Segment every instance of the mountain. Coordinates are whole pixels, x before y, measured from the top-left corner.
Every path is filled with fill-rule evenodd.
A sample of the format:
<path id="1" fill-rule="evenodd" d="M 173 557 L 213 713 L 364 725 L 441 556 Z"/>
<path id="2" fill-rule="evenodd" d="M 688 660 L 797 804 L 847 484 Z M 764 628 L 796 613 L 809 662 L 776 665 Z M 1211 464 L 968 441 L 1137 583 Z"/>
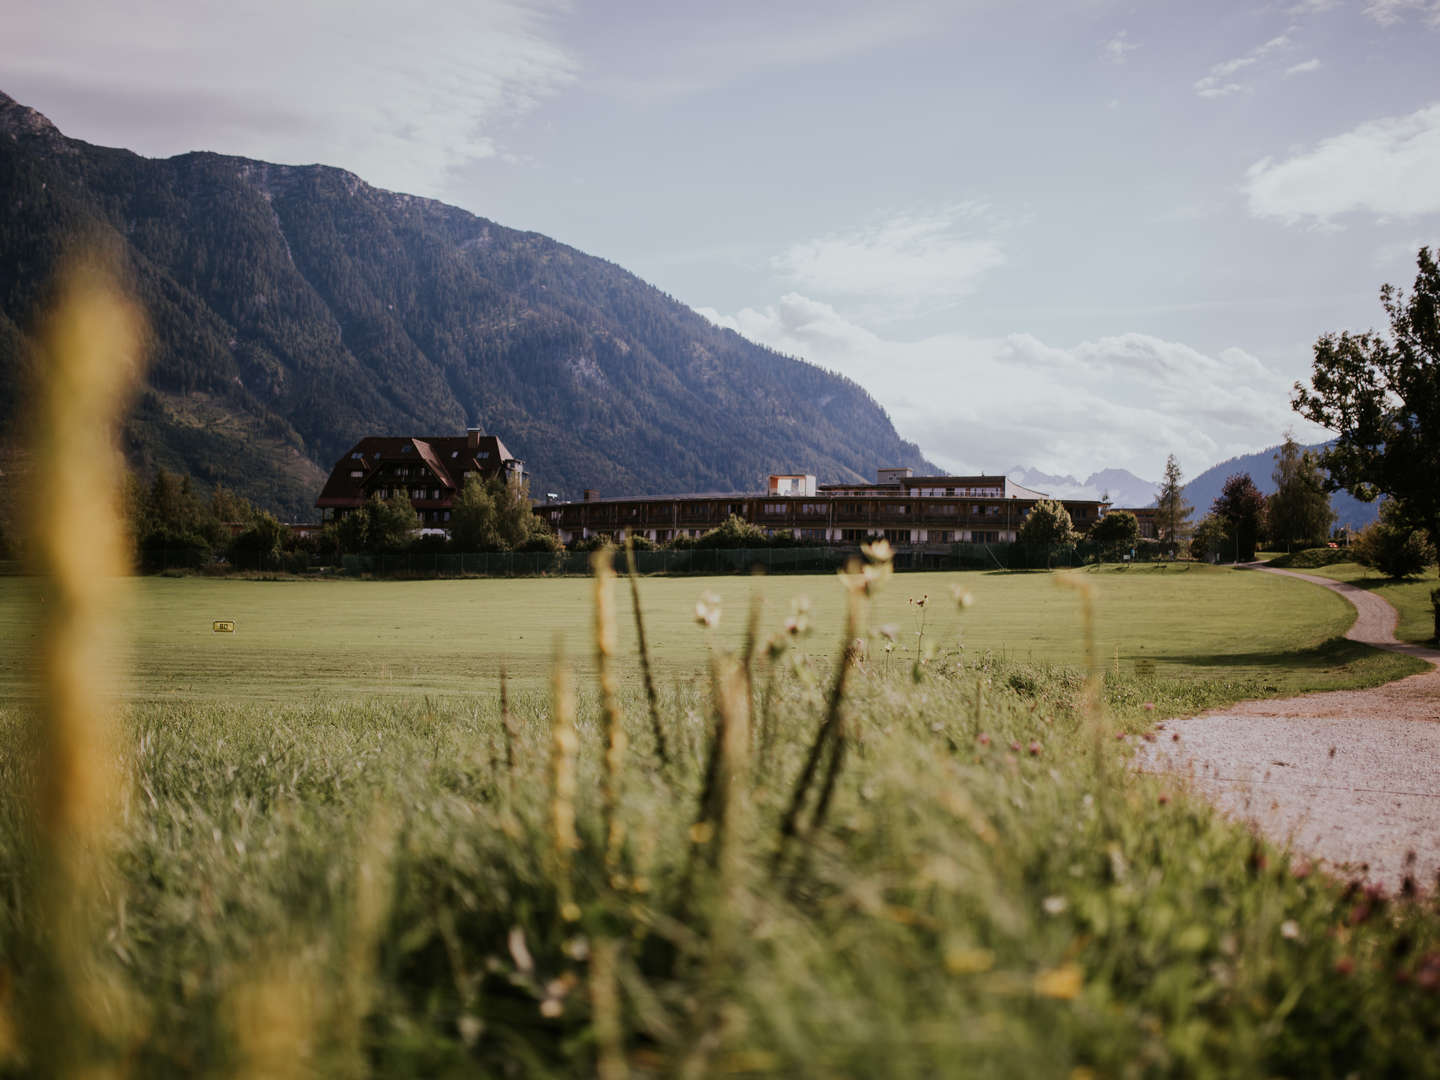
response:
<path id="1" fill-rule="evenodd" d="M 1192 520 L 1197 521 L 1207 513 L 1215 498 L 1219 496 L 1228 477 L 1237 473 L 1248 473 L 1258 489 L 1266 495 L 1273 493 L 1276 486 L 1272 477 L 1281 443 L 1256 453 L 1239 456 L 1220 463 L 1195 477 L 1184 488 L 1185 498 L 1196 509 Z M 1341 490 L 1331 494 L 1331 505 L 1337 516 L 1337 525 L 1361 528 L 1377 519 L 1379 502 L 1366 503 Z M 1330 442 L 1301 447 L 1305 450 L 1321 451 L 1329 447 Z"/>
<path id="2" fill-rule="evenodd" d="M 1107 493 L 1113 506 L 1120 507 L 1141 507 L 1151 505 L 1159 489 L 1158 483 L 1146 481 L 1123 469 L 1107 469 L 1091 474 L 1084 482 L 1068 475 L 1047 474 L 1037 470 L 1017 466 L 1006 473 L 1010 478 L 1023 485 L 1059 498 L 1098 499 Z"/>
<path id="3" fill-rule="evenodd" d="M 67 138 L 39 113 L 0 96 L 0 421 L 13 431 L 30 331 L 56 263 L 79 235 L 119 255 L 150 318 L 152 345 L 147 384 L 126 429 L 126 455 L 142 470 L 162 466 L 229 487 L 284 514 L 312 518 L 314 498 L 332 465 L 354 441 L 367 434 L 455 435 L 477 422 L 525 460 L 536 490 L 578 496 L 583 487 L 613 494 L 759 489 L 769 472 L 813 472 L 826 481 L 872 479 L 876 466 L 906 464 L 935 473 L 914 444 L 901 440 L 884 411 L 858 384 L 821 368 L 768 350 L 719 327 L 619 267 L 536 233 L 512 230 L 441 202 L 375 189 L 349 172 L 324 166 L 285 166 L 203 152 L 156 160 Z"/>

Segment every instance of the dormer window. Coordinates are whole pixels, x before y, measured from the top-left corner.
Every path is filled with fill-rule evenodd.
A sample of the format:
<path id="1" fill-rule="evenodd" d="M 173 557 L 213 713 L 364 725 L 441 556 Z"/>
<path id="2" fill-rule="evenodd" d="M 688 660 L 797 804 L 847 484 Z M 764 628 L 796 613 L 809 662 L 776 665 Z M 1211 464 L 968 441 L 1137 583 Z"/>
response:
<path id="1" fill-rule="evenodd" d="M 490 457 L 489 451 L 482 450 L 477 452 L 476 457 L 480 460 L 486 460 Z"/>
<path id="2" fill-rule="evenodd" d="M 363 460 L 363 452 L 354 452 L 349 456 L 354 460 Z"/>
<path id="3" fill-rule="evenodd" d="M 451 457 L 453 459 L 458 458 L 458 450 L 452 450 Z"/>

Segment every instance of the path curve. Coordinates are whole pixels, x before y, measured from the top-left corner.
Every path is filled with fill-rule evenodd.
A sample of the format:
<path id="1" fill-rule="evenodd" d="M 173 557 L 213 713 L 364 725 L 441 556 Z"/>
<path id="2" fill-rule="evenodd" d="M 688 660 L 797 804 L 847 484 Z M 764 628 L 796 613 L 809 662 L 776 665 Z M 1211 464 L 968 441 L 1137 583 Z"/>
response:
<path id="1" fill-rule="evenodd" d="M 1247 702 L 1164 724 L 1163 734 L 1180 736 L 1142 745 L 1136 765 L 1145 770 L 1189 775 L 1196 789 L 1226 811 L 1256 824 L 1277 843 L 1291 838 L 1294 849 L 1394 890 L 1408 873 L 1423 887 L 1435 888 L 1440 872 L 1440 672 L 1438 668 L 1371 689 L 1321 692 L 1285 699 Z M 1395 640 L 1398 612 L 1383 598 L 1351 584 L 1251 563 L 1258 571 L 1295 577 L 1335 591 L 1357 608 L 1357 619 L 1345 636 L 1353 641 L 1413 656 L 1440 666 L 1440 651 Z"/>

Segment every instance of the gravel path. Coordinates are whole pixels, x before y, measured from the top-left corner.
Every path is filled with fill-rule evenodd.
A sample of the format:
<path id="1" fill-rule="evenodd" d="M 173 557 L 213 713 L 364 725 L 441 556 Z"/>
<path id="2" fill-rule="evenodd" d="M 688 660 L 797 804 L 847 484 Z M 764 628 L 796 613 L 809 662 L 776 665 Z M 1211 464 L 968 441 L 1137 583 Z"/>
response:
<path id="1" fill-rule="evenodd" d="M 1290 839 L 1295 849 L 1394 890 L 1408 872 L 1423 886 L 1434 886 L 1440 873 L 1440 670 L 1429 671 L 1373 689 L 1317 693 L 1289 699 L 1248 702 L 1165 724 L 1165 732 L 1180 738 L 1143 744 L 1136 764 L 1146 771 L 1178 773 L 1191 777 L 1195 788 L 1225 810 L 1257 825 L 1278 843 Z M 1396 612 L 1390 604 L 1366 590 L 1321 577 L 1256 565 L 1257 570 L 1301 578 L 1340 593 L 1357 608 L 1358 618 L 1345 637 L 1440 664 L 1440 651 L 1395 641 Z"/>

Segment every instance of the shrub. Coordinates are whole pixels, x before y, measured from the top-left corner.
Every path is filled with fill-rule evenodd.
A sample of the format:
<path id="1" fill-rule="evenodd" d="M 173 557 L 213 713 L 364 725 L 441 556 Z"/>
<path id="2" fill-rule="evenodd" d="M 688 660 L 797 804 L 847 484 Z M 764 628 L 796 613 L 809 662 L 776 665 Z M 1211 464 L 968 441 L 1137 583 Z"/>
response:
<path id="1" fill-rule="evenodd" d="M 695 542 L 695 546 L 701 548 L 758 548 L 771 546 L 770 539 L 762 528 L 746 521 L 737 515 L 731 514 L 724 524 L 706 533 Z"/>
<path id="2" fill-rule="evenodd" d="M 1356 561 L 1380 571 L 1388 577 L 1396 579 L 1421 576 L 1436 557 L 1436 552 L 1424 530 L 1412 528 L 1404 519 L 1402 509 L 1395 500 L 1386 500 L 1381 506 L 1379 520 L 1366 527 L 1357 537 L 1352 549 Z"/>

